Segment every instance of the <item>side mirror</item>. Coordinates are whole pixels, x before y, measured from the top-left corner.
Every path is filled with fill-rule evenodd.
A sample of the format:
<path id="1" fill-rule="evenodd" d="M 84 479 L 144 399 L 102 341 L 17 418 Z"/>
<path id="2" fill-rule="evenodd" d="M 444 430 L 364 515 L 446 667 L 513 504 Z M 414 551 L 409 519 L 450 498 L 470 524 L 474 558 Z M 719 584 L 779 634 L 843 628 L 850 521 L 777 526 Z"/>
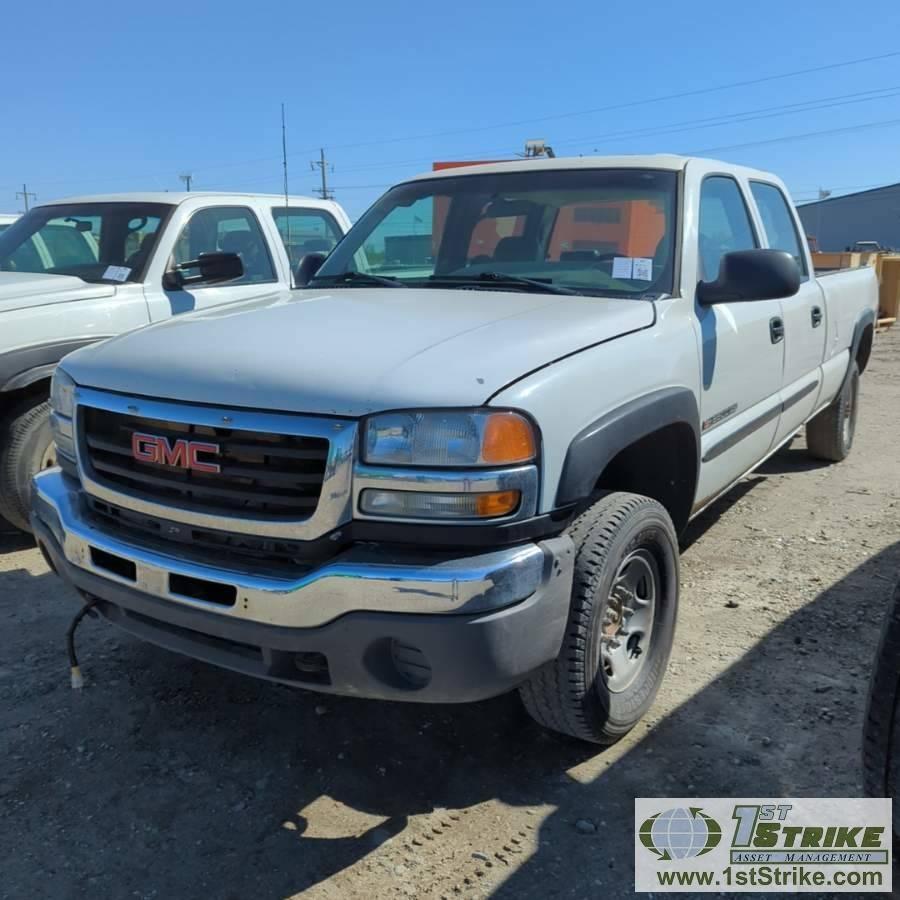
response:
<path id="1" fill-rule="evenodd" d="M 166 272 L 163 281 L 164 289 L 175 290 L 194 285 L 209 285 L 232 280 L 239 278 L 245 273 L 240 256 L 233 252 L 217 251 L 199 254 L 197 259 L 187 261 Z"/>
<path id="2" fill-rule="evenodd" d="M 314 276 L 327 258 L 326 252 L 313 252 L 307 253 L 300 259 L 295 272 L 295 283 L 297 287 L 305 287 Z"/>
<path id="3" fill-rule="evenodd" d="M 722 257 L 717 280 L 708 282 L 700 282 L 697 289 L 697 300 L 702 305 L 710 305 L 718 303 L 790 298 L 798 292 L 801 281 L 800 269 L 795 259 L 787 252 L 769 249 L 753 249 L 727 253 Z"/>

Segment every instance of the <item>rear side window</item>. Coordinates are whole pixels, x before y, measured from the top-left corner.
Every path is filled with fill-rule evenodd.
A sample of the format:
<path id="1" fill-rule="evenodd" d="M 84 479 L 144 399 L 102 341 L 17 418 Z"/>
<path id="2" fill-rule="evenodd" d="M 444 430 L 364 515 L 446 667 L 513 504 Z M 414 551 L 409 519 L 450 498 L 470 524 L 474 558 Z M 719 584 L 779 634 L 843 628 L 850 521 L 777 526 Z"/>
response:
<path id="1" fill-rule="evenodd" d="M 289 257 L 292 272 L 294 271 L 302 257 L 308 253 L 315 252 L 329 253 L 343 236 L 341 230 L 330 213 L 320 209 L 296 207 L 274 207 L 272 212 L 275 223 Z"/>
<path id="2" fill-rule="evenodd" d="M 250 209 L 241 207 L 211 207 L 195 212 L 183 229 L 176 243 L 172 258 L 176 265 L 195 259 L 202 253 L 220 251 L 238 253 L 245 269 L 242 278 L 229 281 L 227 286 L 271 282 L 276 280 L 274 269 L 258 220 Z"/>
<path id="3" fill-rule="evenodd" d="M 713 176 L 705 179 L 701 187 L 699 229 L 699 256 L 702 281 L 712 281 L 717 279 L 721 257 L 730 252 L 757 248 L 758 243 L 744 199 L 738 184 L 733 178 L 725 176 Z"/>
<path id="4" fill-rule="evenodd" d="M 759 210 L 770 248 L 788 252 L 795 258 L 804 276 L 808 275 L 805 256 L 802 252 L 798 233 L 787 201 L 780 189 L 773 185 L 760 182 L 751 182 L 751 190 L 755 201 Z"/>

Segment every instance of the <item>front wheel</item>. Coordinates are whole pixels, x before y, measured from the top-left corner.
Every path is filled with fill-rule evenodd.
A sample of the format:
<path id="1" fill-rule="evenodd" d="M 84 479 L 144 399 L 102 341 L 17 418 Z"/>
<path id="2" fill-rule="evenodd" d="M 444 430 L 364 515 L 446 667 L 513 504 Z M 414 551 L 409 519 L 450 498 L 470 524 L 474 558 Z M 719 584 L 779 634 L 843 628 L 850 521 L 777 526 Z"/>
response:
<path id="1" fill-rule="evenodd" d="M 39 397 L 33 397 L 24 401 L 9 414 L 0 424 L 0 515 L 16 528 L 27 532 L 31 531 L 29 520 L 32 477 L 39 472 L 56 464 L 55 449 L 49 420 L 50 410 L 49 402 Z"/>
<path id="2" fill-rule="evenodd" d="M 626 734 L 648 710 L 662 681 L 673 644 L 678 598 L 679 557 L 676 532 L 667 511 L 657 502 L 641 495 L 617 492 L 604 495 L 570 526 L 569 532 L 577 546 L 569 619 L 558 659 L 542 667 L 519 691 L 528 713 L 543 726 L 574 737 L 600 744 L 611 744 Z"/>

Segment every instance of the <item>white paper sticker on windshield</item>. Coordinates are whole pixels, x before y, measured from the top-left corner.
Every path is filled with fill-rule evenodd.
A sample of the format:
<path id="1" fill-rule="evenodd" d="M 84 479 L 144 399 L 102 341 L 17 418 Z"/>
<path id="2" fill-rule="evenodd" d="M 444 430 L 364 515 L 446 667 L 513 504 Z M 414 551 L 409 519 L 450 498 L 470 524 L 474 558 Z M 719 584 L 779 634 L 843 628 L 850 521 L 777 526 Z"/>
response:
<path id="1" fill-rule="evenodd" d="M 653 279 L 652 269 L 653 261 L 651 258 L 633 258 L 633 279 L 637 280 L 652 281 Z"/>
<path id="2" fill-rule="evenodd" d="M 131 268 L 123 266 L 111 266 L 113 265 L 107 267 L 102 277 L 105 279 L 120 282 L 125 282 L 130 274 Z"/>
<path id="3" fill-rule="evenodd" d="M 633 265 L 633 260 L 629 257 L 613 257 L 612 277 L 618 279 L 632 279 Z"/>

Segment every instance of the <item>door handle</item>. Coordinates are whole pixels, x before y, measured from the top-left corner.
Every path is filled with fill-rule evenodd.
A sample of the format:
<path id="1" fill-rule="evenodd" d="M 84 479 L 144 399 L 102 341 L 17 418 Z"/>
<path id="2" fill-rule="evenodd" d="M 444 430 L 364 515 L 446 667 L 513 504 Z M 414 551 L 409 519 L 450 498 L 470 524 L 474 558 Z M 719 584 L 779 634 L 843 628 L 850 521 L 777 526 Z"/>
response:
<path id="1" fill-rule="evenodd" d="M 823 313 L 820 307 L 814 306 L 811 311 L 811 319 L 812 327 L 815 328 L 820 326 L 823 320 Z"/>
<path id="2" fill-rule="evenodd" d="M 784 338 L 784 325 L 783 320 L 779 317 L 774 317 L 770 319 L 770 334 L 771 342 L 774 344 L 781 342 Z"/>

